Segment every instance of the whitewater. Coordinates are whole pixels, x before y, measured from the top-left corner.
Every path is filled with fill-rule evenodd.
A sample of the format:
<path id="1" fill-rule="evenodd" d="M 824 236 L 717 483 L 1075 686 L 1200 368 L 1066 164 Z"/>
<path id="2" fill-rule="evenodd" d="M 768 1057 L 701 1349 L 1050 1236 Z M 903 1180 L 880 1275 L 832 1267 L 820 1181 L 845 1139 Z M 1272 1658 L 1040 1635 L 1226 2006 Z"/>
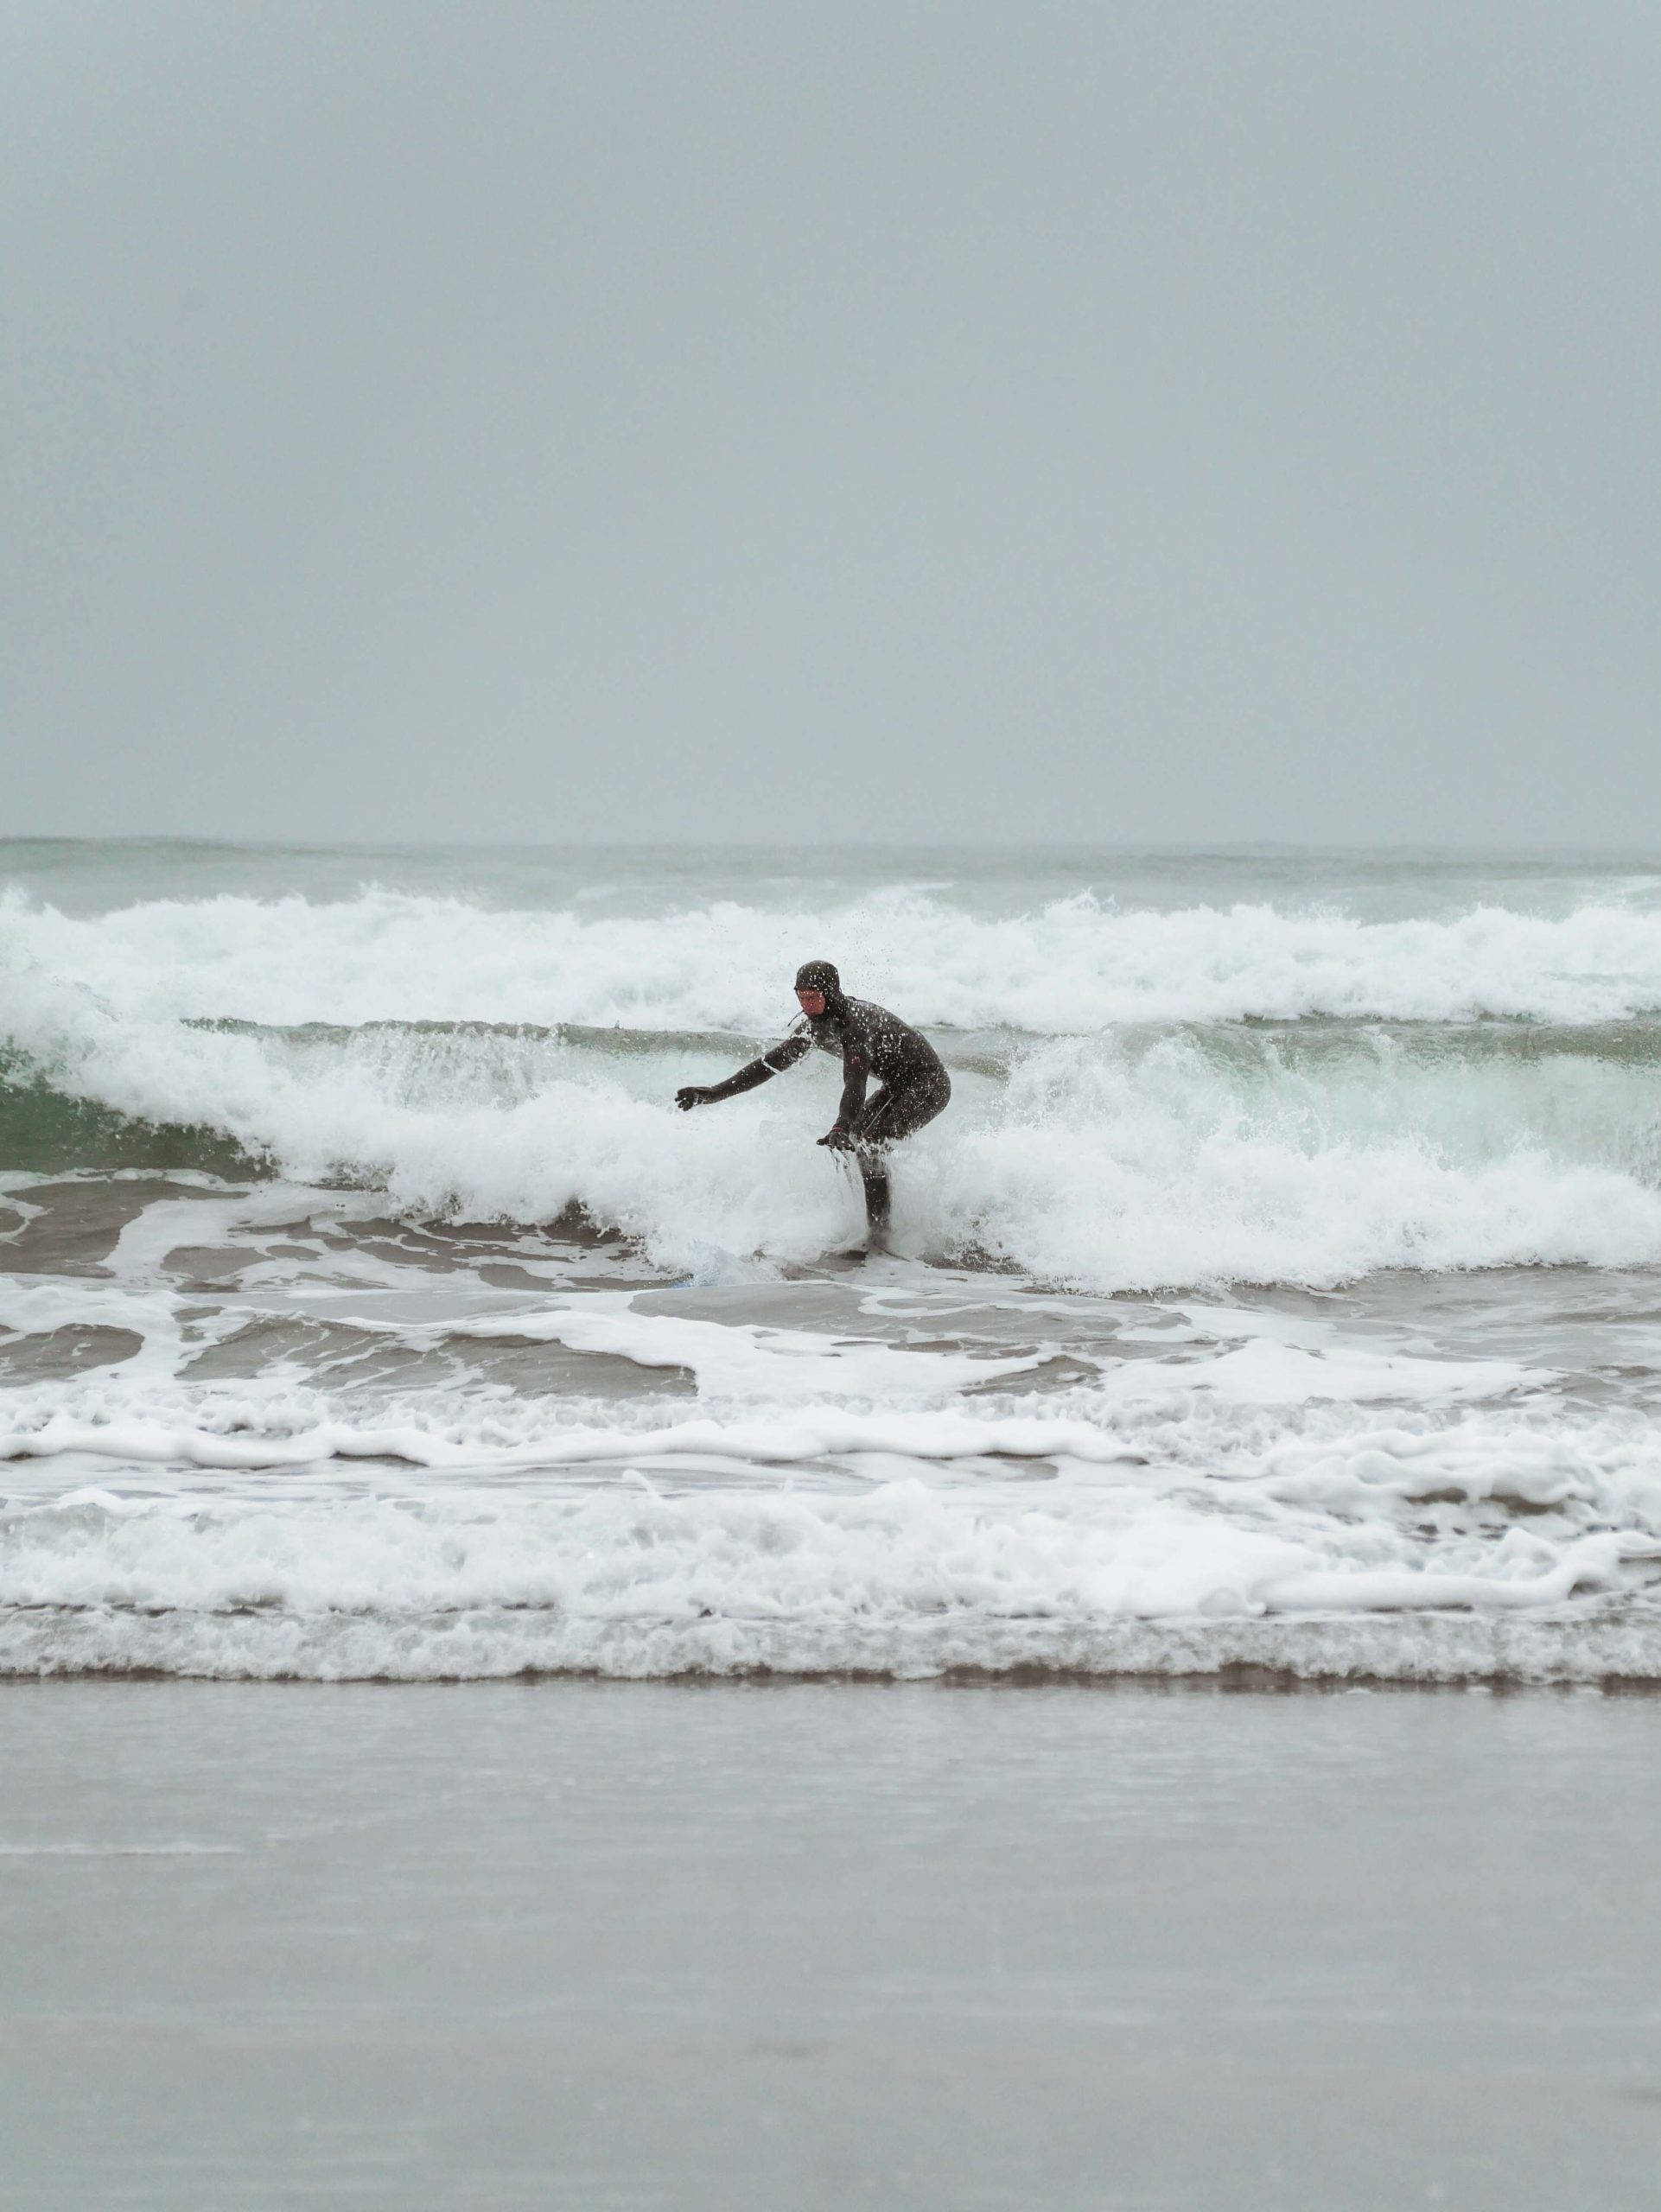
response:
<path id="1" fill-rule="evenodd" d="M 1661 866 L 1635 859 L 1245 854 L 343 853 L 203 846 L 34 843 L 0 848 L 0 1669 L 448 1680 L 528 1673 L 1212 1673 L 1248 1668 L 1323 1679 L 1649 1681 L 1661 1675 Z M 813 956 L 926 1032 L 953 1074 L 952 1107 L 896 1155 L 894 1253 L 858 1259 L 856 1193 L 814 1140 L 836 1110 L 829 1062 L 695 1116 L 673 1111 L 677 1085 L 717 1079 L 785 1030 L 795 967 Z"/>

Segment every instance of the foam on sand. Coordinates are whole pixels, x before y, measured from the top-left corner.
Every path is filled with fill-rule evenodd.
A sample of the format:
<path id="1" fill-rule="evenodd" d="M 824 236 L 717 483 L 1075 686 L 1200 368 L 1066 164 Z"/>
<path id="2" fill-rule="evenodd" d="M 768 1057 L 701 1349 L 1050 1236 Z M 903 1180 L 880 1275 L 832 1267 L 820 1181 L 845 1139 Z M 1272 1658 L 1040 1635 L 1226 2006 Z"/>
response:
<path id="1" fill-rule="evenodd" d="M 1202 1672 L 1250 1658 L 1303 1673 L 1566 1675 L 1657 1670 L 1661 1620 L 1649 1606 L 1613 1602 L 1632 1572 L 1620 1539 L 1608 1532 L 1552 1545 L 1517 1534 L 1460 1566 L 1415 1562 L 1410 1540 L 1378 1530 L 1364 1546 L 1308 1519 L 1276 1527 L 1219 1519 L 1197 1501 L 1123 1489 L 1072 1497 L 973 1499 L 907 1480 L 850 1497 L 701 1492 L 671 1497 L 637 1487 L 570 1500 L 356 1500 L 296 1506 L 133 1503 L 93 1490 L 6 1516 L 0 1534 L 8 1604 L 0 1616 L 0 1665 L 14 1673 L 149 1669 L 187 1674 L 423 1679 L 577 1670 L 635 1675 L 754 1671 L 925 1674 L 949 1669 Z M 1459 1611 L 1471 1618 L 1438 1646 L 1412 1624 L 1418 1614 Z M 1522 1620 L 1533 1636 L 1501 1632 Z"/>

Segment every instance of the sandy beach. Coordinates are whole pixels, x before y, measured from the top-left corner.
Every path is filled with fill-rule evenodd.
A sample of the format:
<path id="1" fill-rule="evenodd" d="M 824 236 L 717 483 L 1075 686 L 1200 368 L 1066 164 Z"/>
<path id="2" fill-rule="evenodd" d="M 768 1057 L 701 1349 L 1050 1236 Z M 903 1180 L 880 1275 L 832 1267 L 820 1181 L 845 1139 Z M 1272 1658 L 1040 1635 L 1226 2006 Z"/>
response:
<path id="1" fill-rule="evenodd" d="M 1454 2204 L 1480 2212 L 1648 2208 L 1661 2146 L 1660 1700 L 1582 1693 L 1256 1693 L 1123 1686 L 620 1684 L 568 1681 L 436 1688 L 83 1681 L 8 1685 L 0 1694 L 0 2201 L 9 2212 L 296 2207 L 831 2208 L 850 2204 L 1006 2212 Z"/>

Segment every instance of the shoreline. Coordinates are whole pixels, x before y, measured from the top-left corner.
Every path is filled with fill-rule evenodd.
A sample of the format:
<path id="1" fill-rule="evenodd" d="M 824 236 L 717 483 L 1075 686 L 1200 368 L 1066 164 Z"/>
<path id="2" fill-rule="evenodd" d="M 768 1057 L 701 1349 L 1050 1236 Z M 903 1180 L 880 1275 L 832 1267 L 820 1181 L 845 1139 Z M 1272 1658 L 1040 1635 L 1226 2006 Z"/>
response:
<path id="1" fill-rule="evenodd" d="M 1240 1681 L 1248 1686 L 1591 1688 L 1639 1694 L 1661 1687 L 1661 1619 L 1653 1605 L 1630 1599 L 1574 1616 L 1381 1613 L 1164 1623 L 1119 1618 L 1070 1625 L 973 1616 L 953 1620 L 803 1621 L 711 1617 L 691 1622 L 636 1618 L 618 1622 L 522 1607 L 462 1613 L 309 1615 L 17 1606 L 0 1614 L 0 1682 L 50 1678 L 348 1683 L 382 1681 L 484 1683 L 529 1680 L 783 1681 L 1132 1682 Z"/>
<path id="2" fill-rule="evenodd" d="M 1117 1673 L 1015 1669 L 1003 1671 L 962 1668 L 924 1676 L 845 1671 L 807 1675 L 762 1670 L 722 1675 L 695 1671 L 654 1676 L 608 1675 L 596 1670 L 529 1671 L 485 1678 L 448 1675 L 416 1678 L 386 1675 L 344 1677 L 184 1675 L 153 1669 L 0 1673 L 0 1699 L 14 1689 L 177 1685 L 206 1690 L 274 1690 L 455 1693 L 480 1689 L 550 1691 L 563 1684 L 624 1692 L 662 1689 L 690 1694 L 744 1691 L 779 1693 L 805 1688 L 1025 1694 L 1056 1689 L 1106 1696 L 1120 1694 L 1323 1700 L 1359 1694 L 1432 1698 L 1484 1696 L 1504 1700 L 1648 1699 L 1661 1696 L 1661 1680 L 1613 1675 L 1594 1680 L 1301 1675 L 1289 1669 L 1241 1665 L 1204 1674 Z"/>

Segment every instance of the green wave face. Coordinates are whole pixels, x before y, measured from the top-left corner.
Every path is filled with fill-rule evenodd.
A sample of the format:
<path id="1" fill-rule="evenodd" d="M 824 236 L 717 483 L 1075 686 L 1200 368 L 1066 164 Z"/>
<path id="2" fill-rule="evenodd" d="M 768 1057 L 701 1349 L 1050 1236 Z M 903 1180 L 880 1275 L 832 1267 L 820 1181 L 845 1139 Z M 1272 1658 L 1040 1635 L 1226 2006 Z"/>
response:
<path id="1" fill-rule="evenodd" d="M 161 1172 L 194 1171 L 232 1180 L 250 1179 L 270 1173 L 270 1166 L 223 1133 L 210 1127 L 157 1123 L 127 1116 L 94 1101 L 65 1093 L 42 1077 L 31 1078 L 0 1072 L 0 1167 L 32 1173 L 107 1173 L 131 1169 Z"/>
<path id="2" fill-rule="evenodd" d="M 1531 1066 L 1555 1060 L 1575 1060 L 1629 1068 L 1661 1067 L 1661 1018 L 1655 1016 L 1584 1024 L 1494 1019 L 1458 1022 L 1315 1017 L 1291 1020 L 1244 1020 L 1231 1022 L 1133 1026 L 1117 1033 L 1128 1053 L 1142 1054 L 1174 1038 L 1183 1038 L 1219 1069 L 1281 1068 L 1314 1074 L 1328 1068 L 1402 1065 L 1433 1068 Z"/>

